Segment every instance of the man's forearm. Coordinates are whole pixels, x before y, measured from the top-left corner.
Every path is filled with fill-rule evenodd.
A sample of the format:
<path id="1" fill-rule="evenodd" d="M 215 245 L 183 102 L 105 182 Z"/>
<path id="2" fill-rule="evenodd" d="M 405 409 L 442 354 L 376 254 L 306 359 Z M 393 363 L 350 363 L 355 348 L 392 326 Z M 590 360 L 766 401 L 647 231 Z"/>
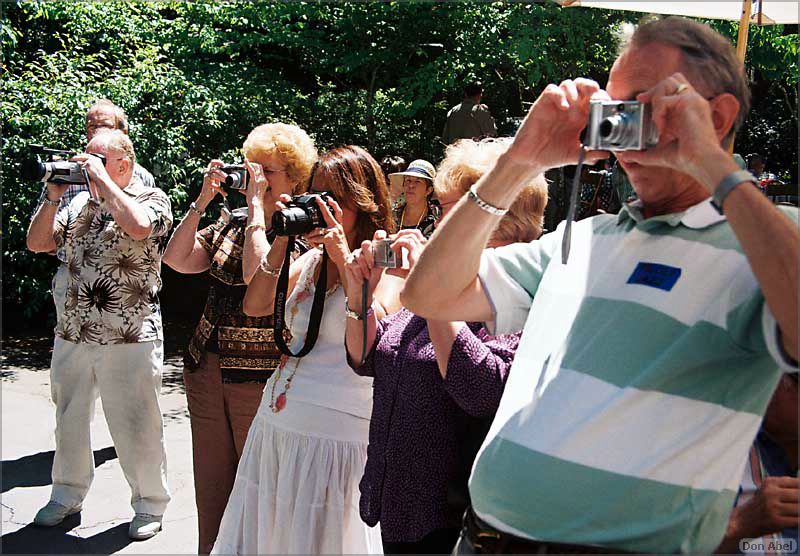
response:
<path id="1" fill-rule="evenodd" d="M 798 286 L 800 259 L 800 233 L 797 222 L 793 222 L 773 205 L 764 195 L 753 187 L 747 185 L 739 187 L 728 196 L 724 204 L 726 217 L 738 239 L 762 290 L 766 302 L 779 325 L 782 334 L 783 346 L 789 355 L 796 360 L 798 356 Z"/>
<path id="2" fill-rule="evenodd" d="M 54 237 L 54 229 L 57 207 L 42 202 L 37 209 L 30 223 L 27 235 L 26 242 L 27 248 L 34 252 L 50 252 L 56 249 L 56 245 Z"/>
<path id="3" fill-rule="evenodd" d="M 480 208 L 465 195 L 434 233 L 405 284 L 401 299 L 406 307 L 414 313 L 427 318 L 440 318 L 441 311 L 452 306 L 462 292 L 473 285 L 478 273 L 481 255 L 492 233 L 500 222 L 501 217 L 490 214 Z M 476 191 L 483 200 L 497 208 L 507 208 L 512 204 L 523 187 L 540 172 L 528 165 L 514 164 L 503 155 L 493 169 L 483 176 L 476 185 Z M 442 271 L 447 268 L 447 280 L 442 279 Z"/>
<path id="4" fill-rule="evenodd" d="M 152 224 L 149 219 L 145 209 L 125 194 L 126 193 L 112 182 L 104 185 L 103 192 L 105 206 L 111 214 L 115 221 L 125 233 L 137 240 L 141 240 L 148 237 L 152 228 Z"/>
<path id="5" fill-rule="evenodd" d="M 793 222 L 770 202 L 760 191 L 746 183 L 733 190 L 724 201 L 724 210 L 727 220 L 739 241 L 763 293 L 766 302 L 779 325 L 783 339 L 783 346 L 792 358 L 798 359 L 798 282 L 800 262 L 800 230 L 797 222 Z M 739 169 L 731 157 L 721 149 L 717 153 L 707 156 L 702 178 L 710 189 L 716 186 L 724 176 Z"/>
<path id="6" fill-rule="evenodd" d="M 715 551 L 716 554 L 738 554 L 739 542 L 744 538 L 752 538 L 756 536 L 753 532 L 748 530 L 742 519 L 741 508 L 735 507 L 731 512 L 725 535 L 722 541 Z"/>

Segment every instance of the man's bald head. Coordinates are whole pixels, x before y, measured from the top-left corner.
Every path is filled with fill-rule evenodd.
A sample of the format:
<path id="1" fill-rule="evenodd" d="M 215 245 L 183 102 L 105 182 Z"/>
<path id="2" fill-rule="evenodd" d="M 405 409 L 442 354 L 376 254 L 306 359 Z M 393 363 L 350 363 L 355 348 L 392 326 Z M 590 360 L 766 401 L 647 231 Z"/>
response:
<path id="1" fill-rule="evenodd" d="M 120 130 L 103 130 L 96 134 L 87 146 L 86 152 L 103 155 L 106 159 L 106 170 L 113 181 L 123 188 L 127 186 L 133 174 L 136 157 L 133 145 L 128 135 Z"/>

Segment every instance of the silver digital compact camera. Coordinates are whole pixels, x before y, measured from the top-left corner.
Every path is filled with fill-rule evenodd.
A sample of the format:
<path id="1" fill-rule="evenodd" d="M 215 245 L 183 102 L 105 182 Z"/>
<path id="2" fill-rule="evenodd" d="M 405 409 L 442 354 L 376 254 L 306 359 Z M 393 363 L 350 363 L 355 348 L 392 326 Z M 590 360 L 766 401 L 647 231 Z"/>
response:
<path id="1" fill-rule="evenodd" d="M 584 144 L 588 149 L 612 151 L 643 150 L 656 146 L 658 142 L 658 131 L 652 120 L 650 105 L 634 101 L 624 101 L 594 100 L 590 103 L 589 119 L 584 138 Z"/>
<path id="2" fill-rule="evenodd" d="M 374 263 L 376 267 L 389 268 L 396 268 L 400 267 L 402 263 L 398 259 L 397 255 L 391 248 L 393 240 L 386 239 L 384 240 L 377 240 L 372 243 Z"/>
<path id="3" fill-rule="evenodd" d="M 234 164 L 227 164 L 219 168 L 220 171 L 226 174 L 224 182 L 225 187 L 232 190 L 246 190 L 248 182 L 248 171 L 244 165 Z"/>
<path id="4" fill-rule="evenodd" d="M 373 250 L 374 266 L 390 269 L 401 268 L 408 268 L 408 253 L 405 248 L 401 248 L 401 254 L 399 257 L 396 252 L 390 249 L 395 240 L 389 239 L 372 241 Z"/>

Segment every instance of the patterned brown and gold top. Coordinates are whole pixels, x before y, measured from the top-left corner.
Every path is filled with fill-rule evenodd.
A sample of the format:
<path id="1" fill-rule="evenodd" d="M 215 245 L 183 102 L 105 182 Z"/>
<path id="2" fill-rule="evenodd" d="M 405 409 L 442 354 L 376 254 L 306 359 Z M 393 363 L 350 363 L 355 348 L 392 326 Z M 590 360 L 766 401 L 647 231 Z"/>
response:
<path id="1" fill-rule="evenodd" d="M 279 364 L 281 355 L 274 342 L 272 317 L 249 317 L 243 311 L 242 304 L 246 290 L 242 275 L 242 257 L 247 217 L 246 209 L 237 209 L 228 216 L 222 216 L 213 224 L 199 231 L 197 235 L 198 240 L 208 253 L 211 263 L 209 271 L 210 287 L 203 313 L 187 348 L 184 359 L 187 370 L 191 372 L 197 368 L 205 351 L 218 353 L 222 379 L 225 383 L 256 382 L 265 382 Z M 270 234 L 267 239 L 271 242 L 274 237 Z"/>

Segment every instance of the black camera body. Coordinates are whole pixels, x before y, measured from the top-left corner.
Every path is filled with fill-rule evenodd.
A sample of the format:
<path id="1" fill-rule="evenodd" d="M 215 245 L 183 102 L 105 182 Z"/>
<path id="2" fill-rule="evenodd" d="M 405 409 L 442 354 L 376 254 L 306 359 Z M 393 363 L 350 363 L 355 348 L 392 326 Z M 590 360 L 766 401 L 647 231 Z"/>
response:
<path id="1" fill-rule="evenodd" d="M 333 195 L 327 192 L 309 193 L 293 197 L 291 202 L 287 203 L 287 208 L 273 214 L 272 219 L 272 228 L 278 236 L 297 236 L 305 234 L 316 228 L 327 227 L 321 210 L 316 200 L 321 198 L 326 204 L 328 199 L 334 199 Z"/>
<path id="2" fill-rule="evenodd" d="M 236 190 L 246 190 L 249 176 L 246 168 L 244 165 L 232 164 L 226 164 L 218 169 L 227 175 L 223 183 L 227 189 Z"/>
<path id="3" fill-rule="evenodd" d="M 86 176 L 80 164 L 66 159 L 75 156 L 76 152 L 65 150 L 48 148 L 37 144 L 33 144 L 29 146 L 32 156 L 21 163 L 21 175 L 23 179 L 28 180 L 61 184 L 87 184 Z M 106 164 L 105 156 L 94 154 L 99 158 Z M 43 155 L 47 160 L 42 160 Z"/>

